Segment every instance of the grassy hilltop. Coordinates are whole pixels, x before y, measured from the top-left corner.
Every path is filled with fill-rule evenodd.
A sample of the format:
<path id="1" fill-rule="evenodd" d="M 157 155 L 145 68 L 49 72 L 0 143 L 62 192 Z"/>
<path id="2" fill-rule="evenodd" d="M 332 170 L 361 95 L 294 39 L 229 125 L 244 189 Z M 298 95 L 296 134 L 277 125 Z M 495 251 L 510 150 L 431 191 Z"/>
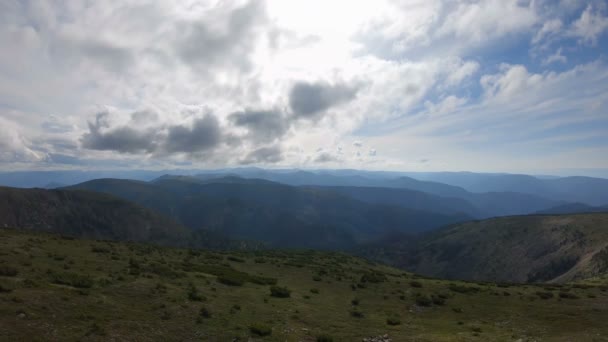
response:
<path id="1" fill-rule="evenodd" d="M 250 338 L 262 341 L 351 341 L 387 334 L 392 341 L 599 341 L 608 339 L 608 281 L 598 278 L 577 284 L 523 285 L 471 283 L 423 278 L 402 271 L 338 253 L 303 251 L 276 251 L 224 253 L 162 247 L 140 244 L 63 238 L 59 236 L 2 229 L 0 233 L 0 340 L 101 340 L 165 340 L 246 341 Z"/>

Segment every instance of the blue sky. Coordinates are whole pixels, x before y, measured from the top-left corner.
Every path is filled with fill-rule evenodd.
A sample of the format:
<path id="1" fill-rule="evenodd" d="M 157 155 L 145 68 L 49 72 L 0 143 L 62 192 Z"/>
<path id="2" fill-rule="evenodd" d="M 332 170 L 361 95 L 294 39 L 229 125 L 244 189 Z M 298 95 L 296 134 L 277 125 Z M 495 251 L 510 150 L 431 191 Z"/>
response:
<path id="1" fill-rule="evenodd" d="M 355 2 L 299 1 L 160 1 L 116 0 L 100 2 L 28 1 L 10 0 L 0 3 L 0 42 L 4 47 L 0 62 L 0 170 L 98 168 L 213 168 L 249 165 L 268 167 L 339 168 L 416 171 L 475 171 L 604 175 L 608 169 L 608 7 L 605 1 L 420 1 L 359 1 Z"/>

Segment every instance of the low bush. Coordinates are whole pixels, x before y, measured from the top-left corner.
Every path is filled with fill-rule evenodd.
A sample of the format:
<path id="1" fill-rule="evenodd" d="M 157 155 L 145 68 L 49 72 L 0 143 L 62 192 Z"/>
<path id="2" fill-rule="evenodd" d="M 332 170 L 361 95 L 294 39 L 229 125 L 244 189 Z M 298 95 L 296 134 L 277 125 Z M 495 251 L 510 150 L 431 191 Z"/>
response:
<path id="1" fill-rule="evenodd" d="M 550 299 L 554 297 L 554 294 L 552 292 L 544 291 L 537 291 L 536 294 L 539 298 L 544 299 Z"/>
<path id="2" fill-rule="evenodd" d="M 226 258 L 230 261 L 242 263 L 245 263 L 245 260 L 244 259 L 233 256 L 229 256 Z"/>
<path id="3" fill-rule="evenodd" d="M 351 317 L 359 318 L 363 318 L 364 317 L 364 313 L 362 311 L 355 309 L 353 310 L 351 310 L 350 313 Z"/>
<path id="4" fill-rule="evenodd" d="M 271 286 L 270 291 L 270 293 L 272 297 L 283 298 L 289 298 L 291 294 L 291 289 L 290 291 L 287 287 L 275 286 Z"/>
<path id="5" fill-rule="evenodd" d="M 416 288 L 422 288 L 423 286 L 421 282 L 417 281 L 412 281 L 409 283 L 411 287 Z"/>
<path id="6" fill-rule="evenodd" d="M 378 283 L 385 282 L 387 279 L 386 275 L 382 273 L 378 272 L 368 272 L 361 276 L 360 282 L 363 283 Z"/>
<path id="7" fill-rule="evenodd" d="M 15 276 L 18 274 L 18 270 L 16 268 L 9 266 L 4 265 L 0 266 L 0 276 L 8 276 L 10 277 Z"/>
<path id="8" fill-rule="evenodd" d="M 202 307 L 199 312 L 200 317 L 205 318 L 211 318 L 212 316 L 212 314 L 210 310 L 206 307 Z"/>
<path id="9" fill-rule="evenodd" d="M 560 292 L 559 295 L 560 298 L 569 299 L 577 299 L 579 298 L 576 294 L 568 292 Z"/>
<path id="10" fill-rule="evenodd" d="M 318 335 L 316 339 L 317 342 L 333 342 L 334 340 L 332 336 L 325 334 L 320 334 L 322 335 Z"/>
<path id="11" fill-rule="evenodd" d="M 416 295 L 415 301 L 416 305 L 426 307 L 431 306 L 433 302 L 431 298 L 430 298 L 426 295 L 418 295 L 417 297 Z"/>
<path id="12" fill-rule="evenodd" d="M 255 335 L 260 336 L 268 336 L 272 334 L 272 328 L 266 325 L 257 323 L 258 324 L 252 324 L 249 328 L 250 332 Z"/>
<path id="13" fill-rule="evenodd" d="M 53 283 L 62 285 L 66 285 L 78 288 L 91 288 L 94 284 L 94 280 L 90 276 L 69 272 L 53 272 L 50 274 L 51 282 Z"/>
<path id="14" fill-rule="evenodd" d="M 449 285 L 449 290 L 456 292 L 465 294 L 469 294 L 476 293 L 480 291 L 480 287 L 462 285 L 452 284 Z"/>
<path id="15" fill-rule="evenodd" d="M 387 324 L 393 326 L 399 325 L 401 324 L 401 320 L 397 317 L 388 317 L 386 321 Z"/>

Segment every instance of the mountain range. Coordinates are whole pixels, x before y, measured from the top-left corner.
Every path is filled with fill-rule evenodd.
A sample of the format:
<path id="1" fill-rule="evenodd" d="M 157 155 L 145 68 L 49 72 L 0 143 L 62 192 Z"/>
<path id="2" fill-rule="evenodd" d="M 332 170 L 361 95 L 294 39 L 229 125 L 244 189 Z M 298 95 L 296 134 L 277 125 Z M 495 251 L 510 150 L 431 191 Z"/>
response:
<path id="1" fill-rule="evenodd" d="M 364 202 L 324 188 L 296 187 L 264 180 L 225 177 L 201 180 L 185 176 L 174 177 L 161 177 L 151 182 L 110 179 L 94 180 L 66 188 L 70 190 L 85 190 L 103 192 L 132 201 L 166 216 L 194 230 L 204 230 L 217 232 L 232 238 L 262 241 L 276 247 L 287 247 L 337 249 L 348 248 L 360 243 L 372 241 L 390 233 L 416 233 L 440 227 L 447 224 L 469 220 L 471 217 L 461 212 L 434 212 L 394 205 Z"/>

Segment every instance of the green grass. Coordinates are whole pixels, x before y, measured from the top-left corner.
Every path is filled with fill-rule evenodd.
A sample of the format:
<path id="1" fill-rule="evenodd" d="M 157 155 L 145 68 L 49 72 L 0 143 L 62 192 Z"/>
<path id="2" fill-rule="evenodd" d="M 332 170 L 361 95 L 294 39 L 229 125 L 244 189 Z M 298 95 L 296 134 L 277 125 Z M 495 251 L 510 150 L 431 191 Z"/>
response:
<path id="1" fill-rule="evenodd" d="M 162 247 L 140 244 L 68 239 L 57 236 L 0 229 L 0 236 L 0 283 L 0 340 L 12 341 L 33 340 L 91 341 L 114 340 L 171 340 L 230 341 L 234 339 L 264 341 L 360 341 L 366 337 L 388 334 L 393 341 L 515 341 L 519 339 L 545 341 L 599 341 L 608 337 L 608 278 L 599 277 L 575 284 L 522 285 L 514 284 L 471 283 L 421 278 L 402 271 L 338 253 L 303 251 L 275 251 L 223 253 Z M 221 278 L 239 280 L 239 286 L 222 283 Z M 273 287 L 279 296 L 271 296 Z"/>

